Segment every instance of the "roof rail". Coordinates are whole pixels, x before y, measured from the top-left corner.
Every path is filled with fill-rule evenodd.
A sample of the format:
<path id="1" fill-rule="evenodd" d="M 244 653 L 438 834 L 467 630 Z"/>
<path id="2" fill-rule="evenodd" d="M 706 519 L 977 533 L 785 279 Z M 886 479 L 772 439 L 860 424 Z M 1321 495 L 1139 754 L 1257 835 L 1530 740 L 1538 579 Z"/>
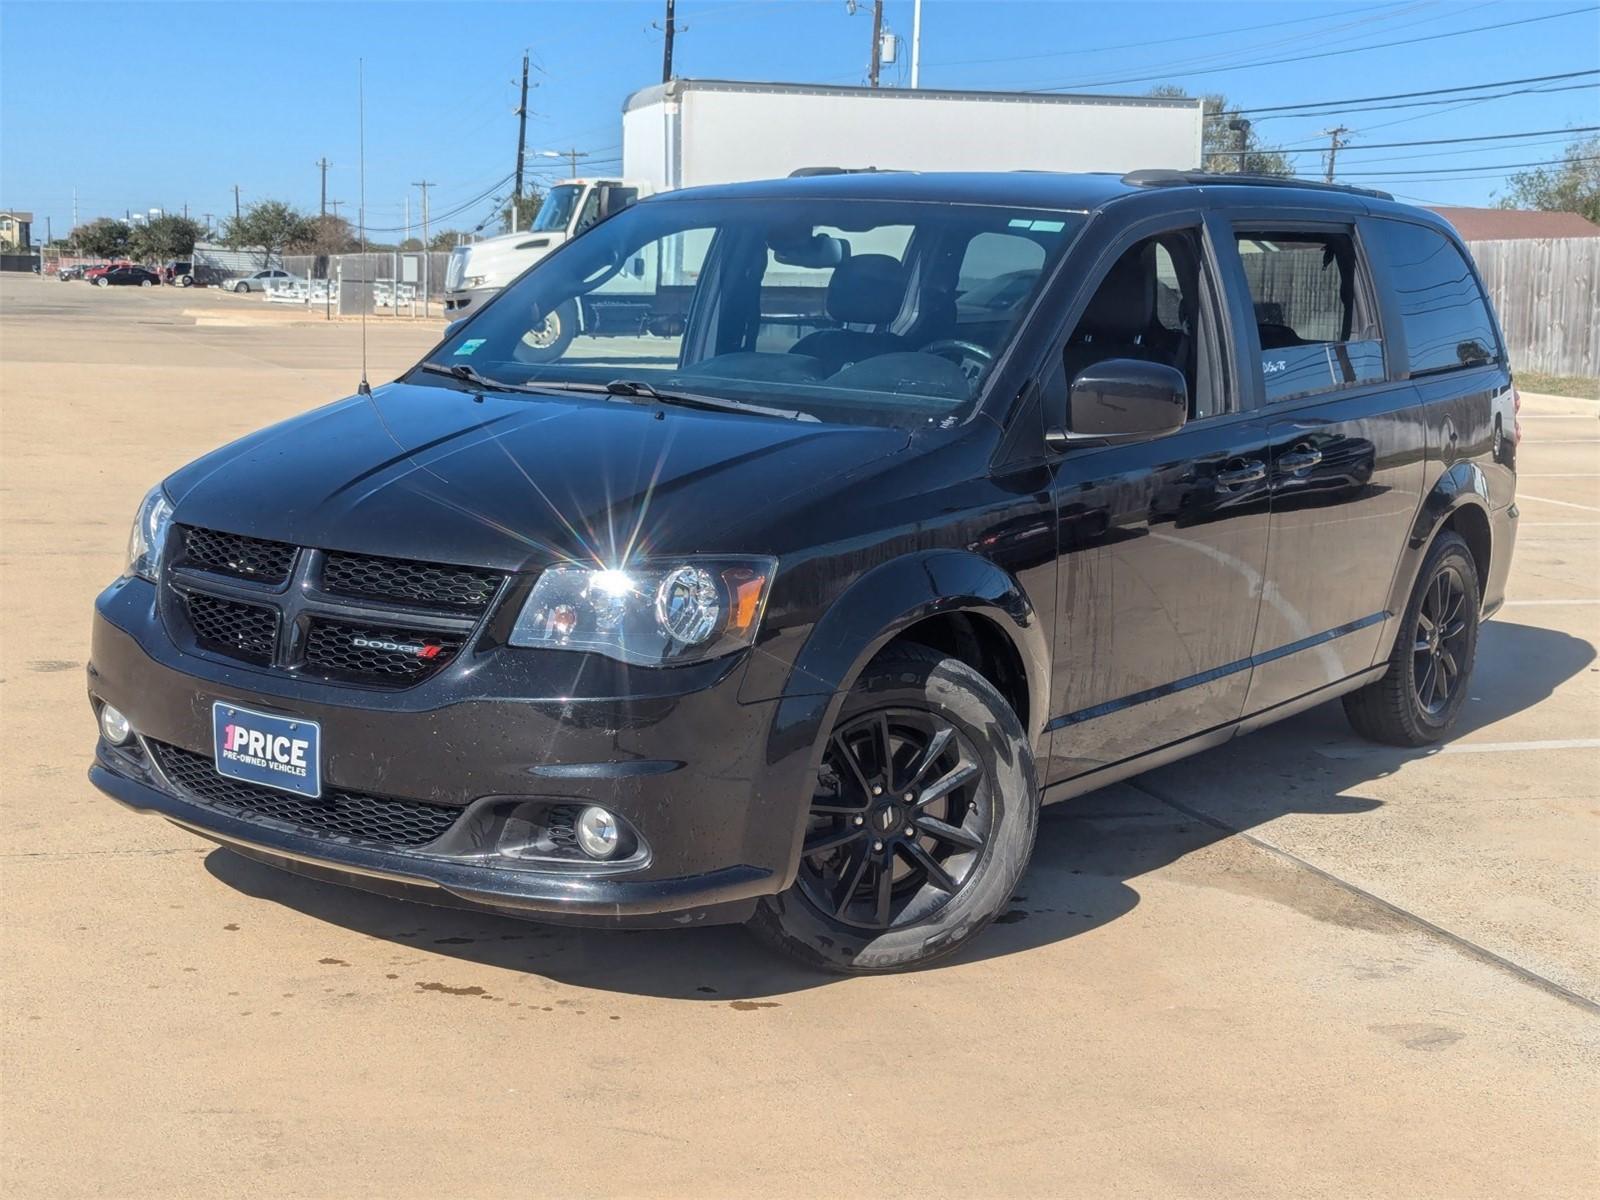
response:
<path id="1" fill-rule="evenodd" d="M 861 173 L 877 173 L 894 172 L 900 170 L 895 168 L 881 168 L 876 166 L 856 167 L 824 166 L 808 166 L 794 169 L 789 173 L 788 178 L 799 178 Z"/>
<path id="2" fill-rule="evenodd" d="M 1151 187 L 1195 185 L 1238 185 L 1295 188 L 1360 195 L 1387 200 L 1393 200 L 1392 194 L 1377 189 L 1273 175 L 1174 170 L 1170 169 L 1141 169 L 1122 175 L 1122 181 L 1130 186 Z"/>

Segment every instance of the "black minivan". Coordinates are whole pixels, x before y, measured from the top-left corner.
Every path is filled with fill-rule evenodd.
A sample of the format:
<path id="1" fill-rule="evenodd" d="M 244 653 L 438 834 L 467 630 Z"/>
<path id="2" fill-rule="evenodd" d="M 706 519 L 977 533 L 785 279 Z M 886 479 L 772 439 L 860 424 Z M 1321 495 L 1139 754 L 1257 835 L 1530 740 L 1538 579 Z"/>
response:
<path id="1" fill-rule="evenodd" d="M 1001 911 L 1029 862 L 1040 803 L 1080 794 L 1339 696 L 1362 735 L 1408 746 L 1445 737 L 1466 698 L 1480 621 L 1501 605 L 1515 534 L 1516 401 L 1502 339 L 1469 255 L 1444 221 L 1379 193 L 1274 179 L 1150 171 L 1127 175 L 845 173 L 682 191 L 629 207 L 557 250 L 463 322 L 402 378 L 246 437 L 181 469 L 150 492 L 132 530 L 126 573 L 98 598 L 87 684 L 101 734 L 90 778 L 110 796 L 282 869 L 398 896 L 571 923 L 672 926 L 736 920 L 807 964 L 847 972 L 919 966 L 954 951 Z"/>

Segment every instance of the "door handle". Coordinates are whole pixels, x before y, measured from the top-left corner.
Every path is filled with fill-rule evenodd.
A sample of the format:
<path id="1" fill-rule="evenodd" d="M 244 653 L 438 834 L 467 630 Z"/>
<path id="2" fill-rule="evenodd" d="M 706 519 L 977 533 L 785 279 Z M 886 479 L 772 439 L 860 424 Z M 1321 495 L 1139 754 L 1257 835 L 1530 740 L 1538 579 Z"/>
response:
<path id="1" fill-rule="evenodd" d="M 1237 466 L 1218 471 L 1215 477 L 1217 485 L 1225 487 L 1235 487 L 1263 481 L 1266 477 L 1266 467 L 1259 459 L 1241 460 Z"/>
<path id="2" fill-rule="evenodd" d="M 1321 451 L 1313 447 L 1302 447 L 1283 455 L 1277 460 L 1279 469 L 1284 473 L 1295 474 L 1312 469 L 1321 463 L 1322 457 Z"/>

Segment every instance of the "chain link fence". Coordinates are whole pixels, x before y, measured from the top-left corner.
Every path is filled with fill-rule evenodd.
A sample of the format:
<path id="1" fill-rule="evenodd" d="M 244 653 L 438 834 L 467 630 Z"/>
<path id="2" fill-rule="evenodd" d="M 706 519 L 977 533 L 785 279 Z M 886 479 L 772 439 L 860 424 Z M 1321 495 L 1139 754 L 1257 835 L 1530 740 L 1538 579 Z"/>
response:
<path id="1" fill-rule="evenodd" d="M 373 251 L 338 255 L 286 255 L 282 267 L 292 278 L 288 284 L 269 293 L 268 300 L 324 307 L 337 315 L 389 315 L 413 317 L 441 315 L 448 251 Z"/>

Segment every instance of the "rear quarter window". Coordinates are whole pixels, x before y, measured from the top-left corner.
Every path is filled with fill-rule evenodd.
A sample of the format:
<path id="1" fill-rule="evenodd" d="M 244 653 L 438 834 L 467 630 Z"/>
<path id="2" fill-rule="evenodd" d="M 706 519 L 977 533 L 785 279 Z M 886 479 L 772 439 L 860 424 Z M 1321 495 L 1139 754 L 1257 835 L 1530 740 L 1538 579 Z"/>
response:
<path id="1" fill-rule="evenodd" d="M 1415 376 L 1482 365 L 1499 359 L 1499 347 L 1489 306 L 1475 275 L 1460 249 L 1448 238 L 1433 229 L 1400 221 L 1374 220 L 1377 251 L 1384 257 L 1407 343 L 1409 372 Z"/>

